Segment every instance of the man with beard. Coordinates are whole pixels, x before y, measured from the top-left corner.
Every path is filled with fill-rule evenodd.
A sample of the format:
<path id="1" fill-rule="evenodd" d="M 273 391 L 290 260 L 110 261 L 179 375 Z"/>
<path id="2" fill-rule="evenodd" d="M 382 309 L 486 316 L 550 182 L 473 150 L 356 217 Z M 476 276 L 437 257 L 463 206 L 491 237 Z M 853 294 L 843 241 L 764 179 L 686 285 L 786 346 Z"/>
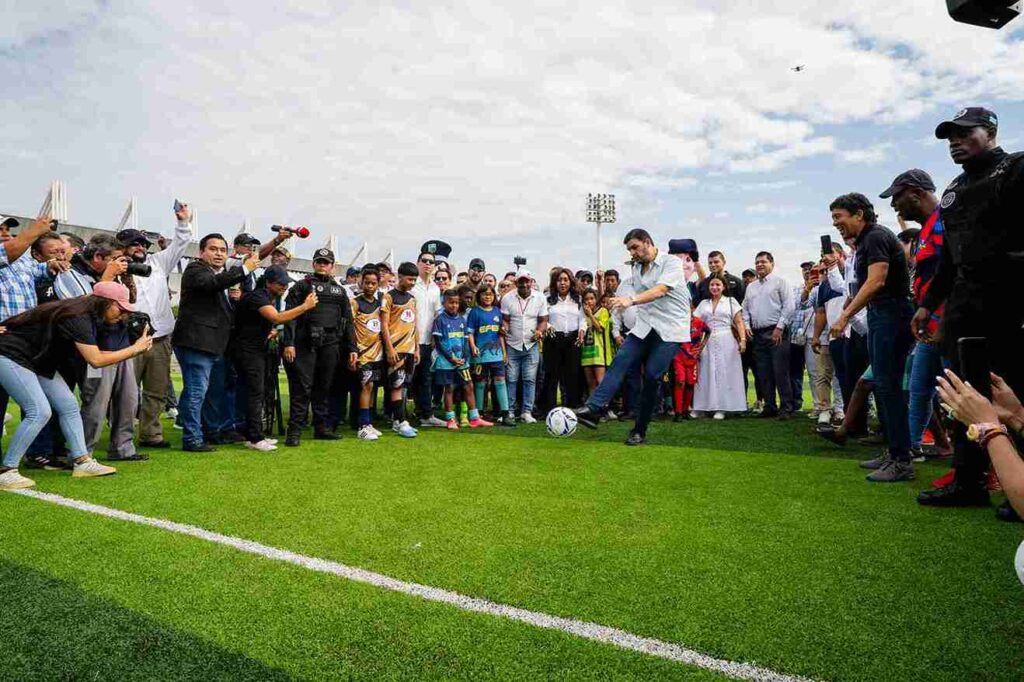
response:
<path id="1" fill-rule="evenodd" d="M 135 304 L 137 311 L 149 317 L 153 342 L 151 349 L 133 359 L 136 379 L 142 389 L 139 413 L 139 445 L 148 448 L 168 448 L 171 444 L 164 438 L 161 416 L 170 382 L 171 337 L 175 324 L 171 303 L 168 278 L 182 258 L 191 239 L 191 212 L 187 204 L 175 212 L 177 224 L 173 237 L 165 249 L 151 255 L 148 251 L 151 244 L 145 233 L 134 229 L 123 230 L 117 234 L 118 240 L 125 245 L 125 254 L 132 262 L 150 265 L 151 276 L 135 278 L 136 299 Z"/>
<path id="2" fill-rule="evenodd" d="M 1024 365 L 1020 353 L 1024 309 L 1010 292 L 1015 291 L 1024 275 L 1024 233 L 1019 226 L 1018 205 L 1024 193 L 1024 153 L 1009 154 L 997 145 L 998 119 L 994 113 L 978 106 L 964 109 L 935 129 L 936 138 L 948 140 L 951 159 L 964 170 L 944 191 L 939 202 L 945 241 L 936 273 L 911 323 L 915 338 L 942 344 L 944 357 L 958 374 L 961 370 L 956 344 L 961 337 L 986 337 L 987 359 L 993 372 L 1003 377 L 1015 394 L 1024 394 Z M 984 479 L 989 463 L 986 451 L 967 439 L 964 426 L 958 423 L 954 430 L 954 480 L 948 485 L 919 494 L 919 504 L 934 506 L 987 506 L 990 502 Z M 937 331 L 929 331 L 930 320 L 944 303 L 941 323 Z"/>

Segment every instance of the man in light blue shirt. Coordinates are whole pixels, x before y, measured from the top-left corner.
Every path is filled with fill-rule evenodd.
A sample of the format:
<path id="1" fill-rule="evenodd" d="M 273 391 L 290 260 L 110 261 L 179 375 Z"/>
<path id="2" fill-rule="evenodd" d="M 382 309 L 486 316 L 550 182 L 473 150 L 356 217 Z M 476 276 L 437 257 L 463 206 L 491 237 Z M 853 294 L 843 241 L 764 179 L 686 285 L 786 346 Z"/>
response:
<path id="1" fill-rule="evenodd" d="M 659 383 L 683 341 L 689 341 L 690 327 L 690 294 L 685 280 L 681 261 L 655 247 L 648 231 L 635 227 L 627 233 L 623 241 L 633 261 L 632 276 L 634 295 L 613 297 L 609 303 L 612 311 L 636 308 L 636 323 L 626 337 L 604 379 L 577 414 L 580 423 L 595 429 L 603 410 L 618 391 L 630 370 L 642 363 L 644 367 L 644 382 L 635 424 L 626 441 L 627 446 L 643 445 L 656 402 Z"/>
<path id="2" fill-rule="evenodd" d="M 796 408 L 790 376 L 790 345 L 787 330 L 791 322 L 794 310 L 792 289 L 786 281 L 774 273 L 774 259 L 771 253 L 763 251 L 755 256 L 755 269 L 757 276 L 746 288 L 743 310 L 747 335 L 752 341 L 755 361 L 754 365 L 755 377 L 765 406 L 760 416 L 768 418 L 788 419 Z M 776 404 L 776 390 L 779 400 Z"/>

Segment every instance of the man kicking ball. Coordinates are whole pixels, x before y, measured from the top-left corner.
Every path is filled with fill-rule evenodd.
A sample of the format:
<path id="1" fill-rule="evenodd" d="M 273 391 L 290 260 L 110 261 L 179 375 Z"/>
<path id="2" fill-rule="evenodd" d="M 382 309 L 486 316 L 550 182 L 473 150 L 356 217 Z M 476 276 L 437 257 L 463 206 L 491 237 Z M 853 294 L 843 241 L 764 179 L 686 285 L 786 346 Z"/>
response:
<path id="1" fill-rule="evenodd" d="M 580 423 L 594 430 L 602 413 L 632 368 L 642 363 L 644 367 L 644 379 L 637 418 L 625 444 L 632 446 L 641 445 L 646 441 L 646 432 L 656 404 L 658 387 L 662 377 L 668 369 L 682 342 L 690 340 L 691 303 L 681 261 L 655 247 L 648 232 L 637 227 L 626 234 L 624 243 L 632 259 L 632 278 L 635 295 L 611 298 L 609 304 L 613 310 L 636 306 L 637 320 L 615 357 L 603 380 L 576 414 Z"/>

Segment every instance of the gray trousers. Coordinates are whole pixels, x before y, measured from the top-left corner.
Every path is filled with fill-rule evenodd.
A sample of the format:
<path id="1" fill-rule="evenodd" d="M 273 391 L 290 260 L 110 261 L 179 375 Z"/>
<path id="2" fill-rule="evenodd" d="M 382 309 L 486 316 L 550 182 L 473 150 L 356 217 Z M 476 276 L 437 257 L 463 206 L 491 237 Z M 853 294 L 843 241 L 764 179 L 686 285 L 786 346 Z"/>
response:
<path id="1" fill-rule="evenodd" d="M 150 350 L 132 359 L 137 380 L 141 383 L 142 391 L 139 415 L 139 441 L 147 443 L 159 442 L 164 440 L 161 416 L 167 403 L 168 389 L 172 386 L 170 378 L 171 356 L 172 352 L 171 347 L 170 336 L 168 335 L 154 341 Z"/>
<path id="2" fill-rule="evenodd" d="M 113 365 L 97 370 L 89 369 L 80 390 L 81 412 L 87 449 L 90 453 L 94 452 L 106 420 L 110 422 L 110 439 L 107 454 L 117 457 L 131 456 L 136 453 L 133 441 L 135 416 L 138 405 L 139 395 L 132 358 Z"/>

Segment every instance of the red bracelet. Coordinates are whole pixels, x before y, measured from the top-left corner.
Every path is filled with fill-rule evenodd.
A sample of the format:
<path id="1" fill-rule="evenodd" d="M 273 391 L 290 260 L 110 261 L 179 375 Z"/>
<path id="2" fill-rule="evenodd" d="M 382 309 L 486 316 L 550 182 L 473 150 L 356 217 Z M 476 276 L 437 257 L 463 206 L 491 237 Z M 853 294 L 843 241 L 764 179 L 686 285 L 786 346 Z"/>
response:
<path id="1" fill-rule="evenodd" d="M 1005 437 L 1009 439 L 1008 433 L 1004 430 L 994 430 L 983 437 L 979 442 L 980 447 L 987 448 L 990 441 L 997 437 L 1001 436 Z"/>

